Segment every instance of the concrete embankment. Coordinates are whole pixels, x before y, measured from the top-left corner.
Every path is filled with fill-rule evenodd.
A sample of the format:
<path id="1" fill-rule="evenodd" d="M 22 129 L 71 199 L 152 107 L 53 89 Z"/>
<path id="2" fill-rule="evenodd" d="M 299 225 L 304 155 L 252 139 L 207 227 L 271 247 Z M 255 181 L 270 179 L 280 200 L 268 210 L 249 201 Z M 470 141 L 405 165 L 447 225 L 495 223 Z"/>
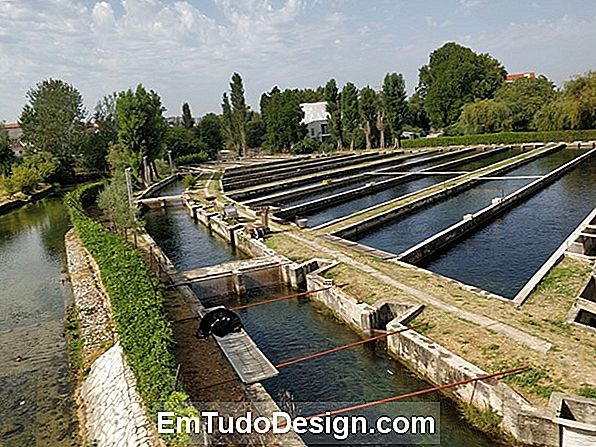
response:
<path id="1" fill-rule="evenodd" d="M 436 192 L 422 197 L 409 203 L 390 209 L 386 211 L 361 220 L 355 223 L 341 228 L 333 232 L 334 236 L 349 239 L 370 231 L 422 208 L 427 207 L 439 201 L 447 199 L 451 196 L 471 188 L 483 181 L 483 177 L 470 177 L 469 180 L 464 181 L 452 186 L 445 186 L 454 181 L 451 179 L 428 188 L 430 189 L 442 188 Z M 484 175 L 497 176 L 508 172 L 564 148 L 565 144 L 557 144 L 539 150 L 530 156 L 518 156 L 516 160 L 506 165 L 496 168 L 484 173 Z M 407 199 L 411 196 L 418 195 L 425 190 L 422 190 L 397 198 L 399 201 Z"/>
<path id="2" fill-rule="evenodd" d="M 574 447 L 580 445 L 592 445 L 596 440 L 596 424 L 587 414 L 594 414 L 596 407 L 594 400 L 553 393 L 548 407 L 535 407 L 521 395 L 498 379 L 495 378 L 466 384 L 450 389 L 449 396 L 454 398 L 463 405 L 471 406 L 483 412 L 491 409 L 501 417 L 500 428 L 520 442 L 529 445 L 556 447 Z M 335 286 L 326 290 L 311 294 L 310 299 L 329 309 L 334 315 L 358 332 L 369 334 L 375 329 L 384 329 L 388 331 L 404 331 L 387 337 L 387 350 L 390 355 L 433 384 L 439 386 L 487 375 L 485 371 L 414 330 L 405 330 L 408 322 L 422 311 L 422 306 L 409 303 L 380 301 L 372 305 L 364 303 L 346 294 Z M 323 278 L 320 273 L 333 264 L 307 275 L 308 290 L 314 290 L 332 286 L 334 281 Z M 572 416 L 559 417 L 564 404 L 582 408 Z M 560 439 L 560 433 L 566 430 L 575 435 L 578 443 Z"/>
<path id="3" fill-rule="evenodd" d="M 380 181 L 375 181 L 374 176 L 369 184 L 346 191 L 331 195 L 315 200 L 288 207 L 274 214 L 279 218 L 288 219 L 326 208 L 348 202 L 354 199 L 366 196 L 373 193 L 385 190 L 397 185 L 422 178 L 425 174 L 409 173 L 404 174 L 399 174 L 393 178 Z M 495 153 L 491 151 L 473 155 L 426 168 L 421 170 L 421 172 L 446 170 L 450 168 L 467 162 L 479 160 Z M 405 163 L 397 168 L 409 169 L 423 163 L 427 163 L 435 161 L 439 161 L 443 158 L 452 157 L 454 154 L 443 154 L 424 161 L 420 160 L 411 163 Z M 468 149 L 464 149 L 458 154 L 463 154 L 475 151 L 474 147 Z M 377 172 L 382 175 L 383 170 Z M 505 150 L 505 148 L 497 150 Z"/>
<path id="4" fill-rule="evenodd" d="M 148 187 L 138 195 L 138 199 L 145 199 L 150 198 L 163 189 L 181 178 L 181 176 L 178 172 L 169 176 L 158 182 L 153 184 Z"/>
<path id="5" fill-rule="evenodd" d="M 0 203 L 0 215 L 8 213 L 23 206 L 41 199 L 47 196 L 52 193 L 54 189 L 53 186 L 49 186 L 39 191 L 34 193 L 33 193 L 26 199 L 18 199 L 10 200 Z"/>
<path id="6" fill-rule="evenodd" d="M 470 216 L 422 242 L 398 256 L 398 260 L 409 263 L 415 264 L 443 249 L 504 212 L 515 205 L 520 203 L 538 191 L 561 177 L 580 163 L 596 154 L 596 148 L 587 153 L 579 156 L 564 165 L 504 198 Z"/>
<path id="7" fill-rule="evenodd" d="M 316 183 L 320 183 L 324 180 L 338 179 L 363 172 L 375 170 L 389 166 L 395 166 L 414 157 L 419 157 L 421 154 L 386 153 L 384 157 L 377 161 L 365 162 L 352 167 L 332 168 L 321 173 L 308 176 L 302 175 L 294 180 L 288 179 L 287 181 L 270 184 L 265 184 L 260 186 L 239 191 L 233 191 L 226 194 L 232 199 L 238 201 L 243 201 L 265 195 L 300 187 L 306 185 Z M 336 182 L 334 186 L 338 186 Z"/>
<path id="8" fill-rule="evenodd" d="M 342 167 L 364 162 L 377 160 L 383 158 L 386 154 L 377 152 L 347 156 L 330 160 L 314 161 L 296 166 L 278 168 L 263 172 L 248 174 L 229 179 L 224 173 L 222 184 L 225 191 L 246 188 L 267 182 L 272 182 L 279 181 L 299 175 L 305 175 L 312 174 L 330 169 Z"/>

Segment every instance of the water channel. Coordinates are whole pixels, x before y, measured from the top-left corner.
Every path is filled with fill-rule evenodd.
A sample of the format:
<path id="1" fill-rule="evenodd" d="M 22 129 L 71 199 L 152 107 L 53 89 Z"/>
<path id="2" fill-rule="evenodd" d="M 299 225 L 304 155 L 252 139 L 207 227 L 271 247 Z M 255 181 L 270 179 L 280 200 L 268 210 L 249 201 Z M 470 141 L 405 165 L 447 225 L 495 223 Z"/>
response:
<path id="1" fill-rule="evenodd" d="M 333 356 L 295 365 L 281 371 L 279 376 L 266 381 L 264 385 L 271 395 L 283 405 L 289 396 L 296 402 L 360 402 L 378 399 L 428 387 L 428 383 L 421 381 L 396 361 L 389 359 L 380 346 L 363 345 L 355 349 L 340 352 Z M 246 329 L 263 351 L 274 363 L 356 341 L 358 336 L 303 299 L 250 309 L 240 313 Z M 194 268 L 208 264 L 214 264 L 213 259 L 229 259 L 234 256 L 224 242 L 209 235 L 206 230 L 183 216 L 187 213 L 180 209 L 166 209 L 167 220 L 157 213 L 146 215 L 147 228 L 156 241 L 179 268 Z M 476 446 L 496 445 L 494 441 L 476 430 L 462 420 L 453 402 L 440 395 L 427 395 L 421 401 L 439 401 L 441 405 L 441 446 Z M 276 295 L 269 292 L 257 292 L 244 299 L 250 301 L 260 300 Z M 221 299 L 204 303 L 209 305 L 222 304 Z M 227 298 L 237 304 L 237 298 Z M 208 254 L 200 247 L 208 247 Z M 286 294 L 283 289 L 276 294 Z M 175 222 L 173 227 L 167 222 Z"/>
<path id="2" fill-rule="evenodd" d="M 60 197 L 45 199 L 0 217 L 0 342 L 0 444 L 4 447 L 50 446 L 78 446 L 72 394 L 73 387 L 69 375 L 63 324 L 65 305 L 65 292 L 63 288 L 62 273 L 64 269 L 64 236 L 69 226 L 67 214 Z"/>

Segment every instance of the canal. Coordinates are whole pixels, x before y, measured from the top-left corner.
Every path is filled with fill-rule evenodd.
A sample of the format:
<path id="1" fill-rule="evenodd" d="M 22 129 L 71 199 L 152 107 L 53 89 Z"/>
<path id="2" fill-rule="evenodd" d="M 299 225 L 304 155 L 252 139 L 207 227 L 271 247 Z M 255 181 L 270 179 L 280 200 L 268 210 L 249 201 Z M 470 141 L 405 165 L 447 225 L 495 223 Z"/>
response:
<path id="1" fill-rule="evenodd" d="M 308 223 L 310 227 L 318 226 L 336 219 L 342 218 L 354 213 L 423 189 L 437 184 L 456 176 L 456 174 L 452 175 L 429 175 L 402 183 L 386 189 L 333 206 L 310 213 L 306 213 L 303 217 L 308 218 Z M 483 159 L 463 164 L 449 169 L 465 171 L 485 167 L 509 157 L 519 154 L 518 150 L 509 150 L 488 157 Z"/>
<path id="2" fill-rule="evenodd" d="M 290 400 L 296 402 L 360 402 L 378 399 L 425 388 L 430 386 L 417 378 L 399 363 L 389 358 L 380 346 L 364 345 L 357 348 L 340 352 L 331 356 L 296 365 L 280 370 L 280 375 L 263 383 L 272 396 L 284 408 Z M 360 339 L 357 335 L 303 298 L 250 309 L 240 313 L 244 326 L 268 358 L 275 363 L 292 358 L 346 344 Z M 180 268 L 194 268 L 215 263 L 214 259 L 231 259 L 234 255 L 223 241 L 211 238 L 205 229 L 188 219 L 175 219 L 173 228 L 170 220 L 147 214 L 148 230 L 156 241 Z M 494 441 L 472 427 L 461 419 L 458 409 L 449 399 L 437 394 L 425 396 L 420 402 L 440 402 L 441 428 L 441 445 L 477 447 L 495 445 Z M 286 294 L 286 290 L 253 292 L 240 301 L 236 296 L 212 299 L 206 305 L 233 304 L 255 301 Z M 207 242 L 208 251 L 194 249 L 201 240 Z M 183 210 L 168 210 L 168 214 L 177 215 Z M 195 291 L 200 292 L 200 288 L 195 286 Z M 170 243 L 174 237 L 176 244 Z"/>
<path id="3" fill-rule="evenodd" d="M 362 235 L 352 238 L 356 242 L 396 254 L 401 253 L 461 220 L 464 215 L 474 213 L 485 207 L 490 205 L 493 198 L 505 196 L 530 183 L 535 180 L 531 178 L 513 179 L 505 180 L 488 180 L 446 198 L 427 207 L 423 208 Z M 509 172 L 504 176 L 543 175 L 569 161 L 574 157 L 581 155 L 583 152 L 571 149 L 564 149 L 533 161 Z"/>
<path id="4" fill-rule="evenodd" d="M 421 265 L 429 270 L 481 288 L 508 298 L 513 298 L 542 265 L 592 210 L 596 203 L 596 156 L 592 156 L 560 179 L 472 234 Z"/>
<path id="5" fill-rule="evenodd" d="M 64 333 L 65 293 L 62 283 L 65 266 L 64 236 L 69 226 L 69 219 L 61 198 L 48 198 L 0 217 L 0 282 L 2 289 L 0 296 L 0 411 L 0 446 L 7 447 L 47 446 L 78 446 L 74 409 L 75 405 L 72 397 L 73 385 L 70 378 Z"/>

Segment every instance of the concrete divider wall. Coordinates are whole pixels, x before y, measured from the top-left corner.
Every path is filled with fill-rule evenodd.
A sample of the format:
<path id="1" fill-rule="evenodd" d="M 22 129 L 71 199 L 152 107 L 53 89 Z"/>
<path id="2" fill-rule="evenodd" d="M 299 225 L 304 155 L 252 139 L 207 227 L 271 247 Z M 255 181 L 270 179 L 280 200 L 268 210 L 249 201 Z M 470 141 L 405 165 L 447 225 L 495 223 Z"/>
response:
<path id="1" fill-rule="evenodd" d="M 475 177 L 453 186 L 448 187 L 404 205 L 400 206 L 362 220 L 358 222 L 339 229 L 332 234 L 335 236 L 346 238 L 352 238 L 372 230 L 397 219 L 414 211 L 431 205 L 458 193 L 471 188 L 483 181 L 482 177 Z M 499 168 L 493 170 L 486 174 L 492 176 L 503 174 L 524 165 L 550 154 L 566 146 L 559 144 L 543 150 L 533 155 Z M 403 200 L 411 196 L 420 194 L 421 190 L 411 193 L 395 200 Z M 428 188 L 436 188 L 451 182 L 455 179 L 450 179 L 438 184 Z"/>
<path id="2" fill-rule="evenodd" d="M 457 223 L 415 246 L 403 253 L 397 258 L 401 261 L 415 264 L 419 262 L 458 240 L 465 235 L 529 197 L 538 191 L 561 177 L 570 170 L 586 159 L 592 156 L 596 153 L 596 149 L 592 149 L 591 151 L 578 157 L 539 179 L 520 189 L 504 198 L 500 202 L 489 206 L 477 212 L 470 218 Z"/>
<path id="3" fill-rule="evenodd" d="M 166 187 L 172 183 L 178 180 L 181 176 L 179 173 L 175 173 L 158 182 L 151 185 L 144 190 L 138 197 L 138 199 L 144 199 L 149 198 L 160 190 Z"/>

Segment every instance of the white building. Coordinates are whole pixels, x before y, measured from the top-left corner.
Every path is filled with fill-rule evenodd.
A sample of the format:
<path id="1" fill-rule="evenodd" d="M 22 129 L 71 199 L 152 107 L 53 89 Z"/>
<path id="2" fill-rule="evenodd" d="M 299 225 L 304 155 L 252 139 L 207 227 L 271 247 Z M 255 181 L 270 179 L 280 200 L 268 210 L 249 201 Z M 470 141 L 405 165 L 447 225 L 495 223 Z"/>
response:
<path id="1" fill-rule="evenodd" d="M 329 115 L 326 109 L 327 103 L 325 102 L 318 102 L 314 103 L 302 103 L 300 106 L 304 112 L 304 116 L 302 123 L 306 125 L 308 134 L 309 137 L 320 141 L 323 141 L 330 136 L 328 128 L 328 117 Z"/>

